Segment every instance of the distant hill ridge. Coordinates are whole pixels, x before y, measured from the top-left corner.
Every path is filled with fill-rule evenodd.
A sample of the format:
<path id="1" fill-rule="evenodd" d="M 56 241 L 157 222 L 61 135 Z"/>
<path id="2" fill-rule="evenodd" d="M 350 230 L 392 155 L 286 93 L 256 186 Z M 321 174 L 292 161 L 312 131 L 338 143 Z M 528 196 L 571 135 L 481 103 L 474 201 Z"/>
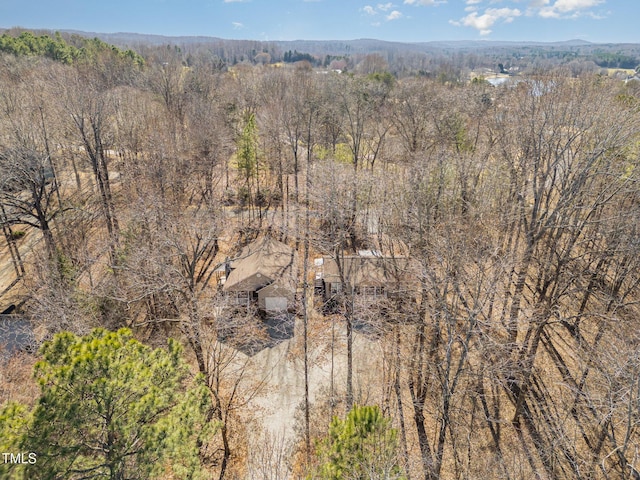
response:
<path id="1" fill-rule="evenodd" d="M 141 44 L 152 45 L 164 45 L 168 44 L 177 45 L 214 44 L 221 42 L 254 42 L 258 44 L 274 45 L 284 50 L 297 50 L 317 54 L 335 54 L 362 53 L 392 50 L 396 51 L 439 52 L 451 50 L 468 50 L 506 47 L 510 48 L 527 47 L 583 47 L 614 44 L 596 44 L 580 39 L 574 39 L 556 42 L 471 40 L 464 40 L 413 42 L 397 42 L 366 38 L 346 40 L 341 39 L 331 40 L 308 40 L 302 39 L 286 41 L 279 40 L 271 41 L 266 41 L 247 39 L 227 39 L 211 36 L 172 36 L 126 32 L 107 33 L 103 32 L 89 32 L 77 30 L 58 30 L 66 33 L 79 35 L 92 38 L 96 37 L 106 42 L 119 46 L 134 47 Z M 52 33 L 55 31 L 43 29 L 38 31 Z M 0 33 L 5 33 L 9 29 L 0 29 Z"/>
<path id="2" fill-rule="evenodd" d="M 227 39 L 211 36 L 171 36 L 125 32 L 106 33 L 65 30 L 65 32 L 86 36 L 96 37 L 117 45 L 123 45 L 134 46 L 141 43 L 156 45 L 171 44 L 202 44 L 223 42 L 252 42 L 276 45 L 284 50 L 293 49 L 303 50 L 312 53 L 336 53 L 343 54 L 353 50 L 361 53 L 365 50 L 403 50 L 426 51 L 456 49 L 479 49 L 495 47 L 524 47 L 531 46 L 552 47 L 556 46 L 573 47 L 596 45 L 584 40 L 576 39 L 554 42 L 543 42 L 529 41 L 525 42 L 509 41 L 469 40 L 410 42 L 399 42 L 365 38 L 358 39 L 310 40 L 305 39 L 265 41 L 250 39 Z"/>
<path id="3" fill-rule="evenodd" d="M 278 62 L 293 58 L 290 53 L 297 53 L 294 58 L 316 57 L 317 61 L 313 64 L 328 66 L 332 59 L 351 57 L 357 60 L 369 54 L 378 53 L 390 64 L 394 62 L 398 69 L 401 57 L 429 57 L 446 62 L 454 54 L 468 55 L 472 64 L 496 65 L 500 62 L 512 64 L 519 59 L 549 59 L 557 65 L 575 60 L 589 61 L 602 68 L 618 68 L 635 69 L 640 63 L 640 43 L 628 44 L 598 44 L 579 39 L 554 42 L 526 41 L 463 40 L 414 42 L 397 42 L 366 38 L 347 40 L 314 40 L 270 41 L 227 39 L 210 36 L 172 36 L 123 32 L 109 33 L 72 30 L 60 30 L 63 36 L 76 36 L 95 38 L 123 49 L 130 49 L 143 54 L 149 47 L 155 48 L 171 44 L 190 54 L 207 52 L 204 56 L 212 54 L 222 62 L 231 65 L 247 61 L 254 62 L 260 53 L 266 53 L 265 58 Z M 7 33 L 14 35 L 23 29 L 15 28 L 0 30 L 0 34 Z M 30 30 L 36 34 L 54 35 L 54 30 Z M 477 62 L 478 57 L 484 57 L 484 62 Z M 426 71 L 434 66 L 420 67 Z"/>

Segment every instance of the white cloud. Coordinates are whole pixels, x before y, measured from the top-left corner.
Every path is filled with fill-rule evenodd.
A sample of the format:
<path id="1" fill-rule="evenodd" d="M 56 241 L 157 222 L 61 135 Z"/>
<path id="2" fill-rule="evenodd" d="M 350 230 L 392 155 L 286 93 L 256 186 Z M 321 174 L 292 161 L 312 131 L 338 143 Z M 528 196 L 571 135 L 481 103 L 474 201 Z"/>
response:
<path id="1" fill-rule="evenodd" d="M 482 0 L 467 0 L 466 3 L 468 5 L 476 5 L 482 2 Z"/>
<path id="2" fill-rule="evenodd" d="M 232 25 L 234 29 L 242 29 L 244 26 L 245 25 L 239 22 L 232 22 Z"/>
<path id="3" fill-rule="evenodd" d="M 554 5 L 554 8 L 561 12 L 570 12 L 576 10 L 580 10 L 590 8 L 598 5 L 603 3 L 603 0 L 557 0 Z"/>
<path id="4" fill-rule="evenodd" d="M 362 8 L 362 10 L 366 15 L 371 16 L 384 15 L 385 21 L 390 21 L 397 20 L 404 17 L 404 14 L 398 10 L 393 10 L 391 9 L 397 5 L 392 4 L 394 3 L 389 2 L 387 3 L 379 3 L 375 6 L 367 5 Z M 374 26 L 380 26 L 380 21 L 371 24 Z"/>
<path id="5" fill-rule="evenodd" d="M 560 14 L 552 7 L 544 7 L 539 10 L 538 15 L 543 18 L 559 18 Z"/>
<path id="6" fill-rule="evenodd" d="M 223 0 L 224 3 L 242 3 L 247 2 L 250 0 Z"/>
<path id="7" fill-rule="evenodd" d="M 536 14 L 541 17 L 546 18 L 575 18 L 583 15 L 587 15 L 593 18 L 604 18 L 589 10 L 592 8 L 604 4 L 607 0 L 555 0 L 553 3 L 549 0 L 532 0 L 530 3 L 530 9 L 529 14 Z"/>
<path id="8" fill-rule="evenodd" d="M 488 35 L 492 30 L 493 25 L 500 21 L 504 23 L 510 23 L 517 17 L 521 16 L 522 12 L 518 9 L 504 8 L 490 8 L 480 15 L 475 11 L 464 17 L 459 21 L 451 21 L 452 25 L 472 27 L 479 31 L 480 35 Z"/>
<path id="9" fill-rule="evenodd" d="M 420 6 L 430 6 L 435 5 L 439 3 L 446 3 L 446 1 L 432 0 L 404 0 L 404 4 Z"/>

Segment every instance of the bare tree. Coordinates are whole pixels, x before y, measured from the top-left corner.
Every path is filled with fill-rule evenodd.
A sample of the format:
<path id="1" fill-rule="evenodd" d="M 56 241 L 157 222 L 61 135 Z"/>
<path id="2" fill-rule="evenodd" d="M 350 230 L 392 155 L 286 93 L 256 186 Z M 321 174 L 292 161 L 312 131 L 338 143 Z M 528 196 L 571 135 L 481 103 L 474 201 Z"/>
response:
<path id="1" fill-rule="evenodd" d="M 111 263 L 115 265 L 117 261 L 117 249 L 119 242 L 119 225 L 117 217 L 116 207 L 109 174 L 109 151 L 112 146 L 112 126 L 109 119 L 112 113 L 113 103 L 108 91 L 88 72 L 84 75 L 77 72 L 69 72 L 60 87 L 64 94 L 64 106 L 76 130 L 77 140 L 90 164 L 101 201 L 102 212 L 110 241 L 109 250 Z"/>

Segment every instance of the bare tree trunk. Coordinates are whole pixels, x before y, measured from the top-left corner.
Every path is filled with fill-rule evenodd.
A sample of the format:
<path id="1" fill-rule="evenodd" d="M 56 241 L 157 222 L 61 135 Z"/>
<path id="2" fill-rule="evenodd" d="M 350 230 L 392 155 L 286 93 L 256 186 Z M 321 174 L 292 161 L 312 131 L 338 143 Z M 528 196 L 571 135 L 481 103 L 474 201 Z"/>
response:
<path id="1" fill-rule="evenodd" d="M 403 403 L 402 399 L 401 380 L 402 363 L 401 360 L 401 335 L 400 326 L 395 327 L 396 333 L 395 346 L 396 346 L 394 359 L 395 365 L 394 379 L 393 386 L 396 397 L 399 420 L 401 437 L 401 441 L 403 460 L 403 468 L 407 476 L 407 480 L 411 480 L 409 465 L 409 456 L 407 440 L 405 420 Z"/>
<path id="2" fill-rule="evenodd" d="M 354 401 L 353 380 L 353 324 L 354 302 L 354 291 L 347 294 L 345 309 L 346 336 L 347 348 L 347 367 L 346 390 L 345 405 L 346 403 L 346 410 L 349 411 L 353 408 Z"/>
<path id="3" fill-rule="evenodd" d="M 0 221 L 2 224 L 3 233 L 5 237 L 16 275 L 18 279 L 22 278 L 25 274 L 24 265 L 13 232 L 8 222 L 8 221 L 4 205 L 0 201 Z"/>

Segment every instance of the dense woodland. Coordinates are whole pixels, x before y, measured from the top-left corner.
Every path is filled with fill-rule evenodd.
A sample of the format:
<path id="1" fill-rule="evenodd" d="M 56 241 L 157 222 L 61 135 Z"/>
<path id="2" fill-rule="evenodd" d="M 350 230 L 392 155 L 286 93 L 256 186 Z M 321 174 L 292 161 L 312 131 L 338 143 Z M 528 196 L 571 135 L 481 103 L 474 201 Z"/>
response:
<path id="1" fill-rule="evenodd" d="M 234 65 L 187 61 L 189 53 L 173 47 L 147 47 L 141 57 L 95 43 L 101 54 L 59 58 L 39 51 L 0 54 L 0 219 L 2 226 L 3 306 L 12 301 L 32 324 L 40 349 L 0 360 L 0 452 L 36 452 L 37 464 L 0 464 L 2 478 L 102 478 L 547 479 L 640 478 L 640 170 L 640 86 L 568 64 L 552 69 L 534 69 L 495 88 L 479 77 L 467 82 L 442 63 L 435 75 L 394 75 L 382 56 L 366 56 L 347 74 L 314 69 L 308 61 L 274 66 L 268 61 Z M 230 306 L 217 281 L 219 269 L 251 242 L 267 235 L 297 250 L 295 334 L 287 341 L 287 358 L 298 367 L 302 388 L 295 414 L 283 419 L 292 433 L 284 437 L 262 425 L 263 412 L 251 403 L 269 390 L 252 361 L 265 335 L 263 318 L 255 310 Z M 314 258 L 325 256 L 340 260 L 363 250 L 379 252 L 390 260 L 389 275 L 407 284 L 404 294 L 364 302 L 354 290 L 335 292 L 329 309 L 314 291 Z M 314 390 L 314 367 L 331 361 L 331 389 Z"/>

